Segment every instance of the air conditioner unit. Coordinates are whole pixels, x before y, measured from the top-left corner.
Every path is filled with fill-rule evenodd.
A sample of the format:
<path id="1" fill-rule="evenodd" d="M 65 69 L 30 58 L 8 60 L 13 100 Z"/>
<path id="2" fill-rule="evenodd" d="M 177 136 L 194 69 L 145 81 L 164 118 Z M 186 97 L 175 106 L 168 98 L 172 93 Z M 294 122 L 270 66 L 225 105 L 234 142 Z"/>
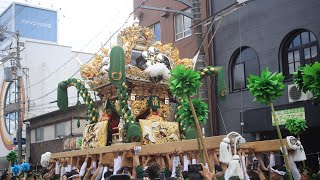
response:
<path id="1" fill-rule="evenodd" d="M 305 93 L 298 89 L 296 85 L 292 84 L 290 85 L 288 85 L 288 94 L 289 102 L 293 102 L 304 101 L 309 100 L 313 98 L 313 94 L 310 92 Z"/>

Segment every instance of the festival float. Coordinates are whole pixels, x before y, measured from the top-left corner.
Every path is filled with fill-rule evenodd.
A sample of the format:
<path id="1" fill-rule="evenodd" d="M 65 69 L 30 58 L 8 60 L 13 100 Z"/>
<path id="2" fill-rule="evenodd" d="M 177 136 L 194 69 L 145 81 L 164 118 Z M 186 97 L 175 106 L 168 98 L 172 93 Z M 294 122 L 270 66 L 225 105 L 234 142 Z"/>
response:
<path id="1" fill-rule="evenodd" d="M 220 149 L 220 161 L 228 164 L 232 159 L 230 146 L 235 150 L 239 148 L 245 149 L 254 146 L 254 152 L 263 152 L 280 151 L 280 147 L 288 146 L 291 150 L 287 140 L 282 140 L 280 131 L 279 139 L 264 141 L 246 142 L 239 133 L 232 132 L 227 135 L 210 137 L 203 137 L 199 123 L 205 124 L 208 117 L 208 106 L 199 98 L 193 98 L 201 85 L 201 79 L 210 76 L 218 76 L 218 95 L 222 97 L 226 95 L 223 75 L 224 73 L 222 67 L 206 67 L 200 70 L 194 70 L 194 60 L 186 58 L 180 59 L 179 50 L 170 44 L 154 43 L 154 34 L 147 28 L 134 25 L 124 29 L 119 35 L 120 43 L 111 49 L 101 49 L 102 54 L 96 54 L 93 60 L 87 64 L 82 64 L 80 69 L 82 80 L 71 78 L 58 84 L 58 107 L 63 111 L 68 110 L 68 99 L 67 88 L 74 87 L 78 89 L 78 98 L 82 97 L 87 110 L 87 118 L 90 123 L 84 128 L 81 150 L 70 151 L 51 154 L 51 159 L 68 158 L 74 158 L 85 155 L 89 152 L 93 154 L 102 154 L 104 161 L 113 160 L 113 152 L 128 151 L 137 146 L 141 146 L 141 155 L 171 153 L 177 151 L 186 152 L 200 150 L 203 154 L 203 163 L 208 161 L 207 149 Z M 278 75 L 273 75 L 267 72 L 261 78 L 252 76 L 249 80 L 249 90 L 260 102 L 271 105 L 275 98 L 280 96 L 282 77 Z M 96 101 L 91 98 L 89 91 L 94 91 L 100 98 L 103 103 L 103 109 L 99 111 Z M 256 87 L 260 85 L 279 88 L 267 90 L 275 93 L 264 95 Z M 172 103 L 177 104 L 177 108 L 173 109 Z M 261 84 L 269 81 L 274 84 Z"/>

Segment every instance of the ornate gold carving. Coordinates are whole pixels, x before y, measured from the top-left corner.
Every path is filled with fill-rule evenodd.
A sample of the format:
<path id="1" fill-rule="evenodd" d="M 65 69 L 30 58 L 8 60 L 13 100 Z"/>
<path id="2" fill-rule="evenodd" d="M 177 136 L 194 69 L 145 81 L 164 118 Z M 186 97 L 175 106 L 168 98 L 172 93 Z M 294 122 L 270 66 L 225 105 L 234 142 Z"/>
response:
<path id="1" fill-rule="evenodd" d="M 103 121 L 95 124 L 91 124 L 86 126 L 83 133 L 83 137 L 82 148 L 84 149 L 93 148 L 104 147 L 106 144 L 107 138 L 106 134 L 107 134 L 108 123 L 107 121 Z"/>
<path id="2" fill-rule="evenodd" d="M 180 59 L 174 63 L 176 63 L 176 65 L 183 65 L 187 68 L 185 69 L 188 69 L 192 67 L 192 60 L 188 58 L 182 58 L 184 59 Z"/>
<path id="3" fill-rule="evenodd" d="M 147 103 L 147 99 L 143 99 L 145 100 L 141 100 L 131 101 L 131 110 L 132 114 L 136 117 L 140 115 L 145 112 L 148 108 Z"/>
<path id="4" fill-rule="evenodd" d="M 97 69 L 102 63 L 102 58 L 103 60 L 102 56 L 101 56 L 97 54 L 96 53 L 92 62 L 92 65 L 96 67 Z"/>
<path id="5" fill-rule="evenodd" d="M 142 131 L 144 144 L 158 144 L 162 143 L 180 141 L 180 136 L 178 124 L 177 122 L 169 122 L 159 121 L 139 120 Z"/>
<path id="6" fill-rule="evenodd" d="M 98 75 L 98 71 L 95 68 L 95 67 L 89 64 L 85 64 L 83 65 L 82 65 L 80 69 L 80 73 L 83 79 L 89 79 L 93 78 L 97 73 Z"/>
<path id="7" fill-rule="evenodd" d="M 170 111 L 170 105 L 167 105 L 162 102 L 160 104 L 160 108 L 158 108 L 157 112 L 165 121 L 169 121 Z"/>
<path id="8" fill-rule="evenodd" d="M 130 63 L 131 59 L 131 50 L 137 46 L 142 47 L 146 47 L 150 46 L 155 36 L 154 35 L 149 28 L 137 26 L 130 26 L 121 31 L 121 38 L 123 46 L 125 50 L 126 62 L 126 64 Z"/>
<path id="9" fill-rule="evenodd" d="M 164 121 L 164 118 L 157 114 L 152 114 L 154 113 L 150 114 L 146 119 L 148 120 L 155 121 Z"/>
<path id="10" fill-rule="evenodd" d="M 144 72 L 142 71 L 137 67 L 135 66 L 128 66 L 126 70 L 126 73 L 129 74 L 133 74 L 138 75 Z"/>
<path id="11" fill-rule="evenodd" d="M 179 54 L 179 50 L 175 47 L 172 46 L 172 43 L 164 44 L 164 46 L 161 42 L 157 42 L 157 44 L 155 46 L 159 51 L 160 52 L 165 55 L 170 59 L 171 59 L 170 64 L 172 68 L 176 66 L 177 65 L 185 65 L 187 69 L 192 67 L 192 60 L 188 58 L 186 58 L 180 59 Z"/>

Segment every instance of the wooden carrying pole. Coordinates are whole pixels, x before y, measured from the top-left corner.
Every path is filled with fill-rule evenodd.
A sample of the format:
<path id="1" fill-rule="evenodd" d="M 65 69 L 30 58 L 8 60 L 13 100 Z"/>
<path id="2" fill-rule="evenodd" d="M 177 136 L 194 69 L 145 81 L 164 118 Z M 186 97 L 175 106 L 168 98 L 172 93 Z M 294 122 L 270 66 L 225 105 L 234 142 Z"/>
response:
<path id="1" fill-rule="evenodd" d="M 286 169 L 288 173 L 289 177 L 290 180 L 293 180 L 292 175 L 290 168 L 288 157 L 285 147 L 284 143 L 283 142 L 282 136 L 279 126 L 276 114 L 274 108 L 273 103 L 270 103 L 270 105 L 272 112 L 273 116 L 277 131 L 281 147 L 283 155 L 284 155 L 285 165 Z"/>
<path id="2" fill-rule="evenodd" d="M 112 153 L 117 152 L 130 151 L 134 147 L 141 146 L 141 152 L 138 154 L 141 156 L 156 154 L 170 154 L 175 151 L 180 151 L 187 152 L 194 151 L 198 150 L 197 142 L 196 138 L 192 140 L 184 140 L 176 142 L 172 142 L 163 144 L 157 144 L 143 145 L 140 143 L 130 143 L 100 147 L 101 148 L 95 148 L 79 150 L 71 151 L 56 153 L 52 153 L 51 159 L 57 159 L 74 157 L 85 156 L 88 154 L 103 154 L 104 157 L 109 157 L 103 160 L 114 158 L 113 157 Z M 249 142 L 240 145 L 240 149 L 244 149 L 253 146 L 256 153 L 263 152 L 276 152 L 280 150 L 280 144 L 279 139 L 274 139 L 276 140 L 272 140 Z M 225 136 L 215 136 L 211 137 L 204 137 L 205 147 L 208 149 L 219 149 L 220 143 Z M 288 147 L 286 141 L 283 141 L 284 145 Z"/>
<path id="3" fill-rule="evenodd" d="M 192 102 L 192 98 L 191 97 L 187 97 L 189 98 L 189 102 L 192 112 L 194 119 L 196 125 L 198 138 L 200 138 L 200 144 L 201 144 L 204 155 L 204 162 L 203 162 L 205 165 L 207 163 L 208 164 L 210 172 L 213 172 L 213 168 L 211 163 L 208 163 L 207 162 L 211 161 L 209 159 L 209 158 L 207 150 L 205 144 L 201 128 L 200 127 L 200 123 L 199 125 L 198 119 L 196 114 L 195 109 Z M 201 147 L 199 150 L 201 151 Z"/>

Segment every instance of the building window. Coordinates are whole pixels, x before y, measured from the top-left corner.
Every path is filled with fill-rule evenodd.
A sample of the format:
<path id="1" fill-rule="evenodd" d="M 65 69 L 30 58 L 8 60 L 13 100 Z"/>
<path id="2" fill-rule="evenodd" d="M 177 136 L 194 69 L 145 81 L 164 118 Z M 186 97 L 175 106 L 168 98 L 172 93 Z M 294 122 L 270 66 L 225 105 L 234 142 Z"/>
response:
<path id="1" fill-rule="evenodd" d="M 230 75 L 230 86 L 231 91 L 236 91 L 244 89 L 246 89 L 246 85 L 248 84 L 247 78 L 248 78 L 250 74 L 257 75 L 261 74 L 260 73 L 260 67 L 258 57 L 254 49 L 249 47 L 241 47 L 236 50 L 233 54 L 231 58 Z"/>
<path id="2" fill-rule="evenodd" d="M 155 41 L 161 41 L 161 32 L 160 23 L 158 23 L 160 22 L 156 23 L 152 25 L 149 27 L 152 32 L 154 33 L 155 37 Z"/>
<path id="3" fill-rule="evenodd" d="M 319 60 L 319 44 L 315 36 L 312 32 L 305 30 L 299 30 L 292 33 L 291 33 L 285 38 L 281 53 L 282 53 L 282 69 L 283 73 L 286 77 L 287 78 L 291 78 L 293 77 L 292 73 L 297 71 L 299 66 L 303 66 L 307 64 L 311 64 Z"/>
<path id="4" fill-rule="evenodd" d="M 36 129 L 36 142 L 43 141 L 44 139 L 44 128 L 43 127 L 39 127 L 41 128 Z"/>
<path id="5" fill-rule="evenodd" d="M 66 122 L 60 122 L 62 123 L 57 123 L 55 126 L 55 138 L 61 138 L 65 136 L 66 136 Z"/>
<path id="6" fill-rule="evenodd" d="M 175 41 L 177 41 L 186 37 L 191 36 L 192 32 L 190 28 L 191 26 L 191 18 L 188 17 L 181 14 L 179 14 L 174 16 L 174 25 L 175 37 Z M 188 9 L 183 12 L 186 12 L 191 13 L 191 9 Z"/>

